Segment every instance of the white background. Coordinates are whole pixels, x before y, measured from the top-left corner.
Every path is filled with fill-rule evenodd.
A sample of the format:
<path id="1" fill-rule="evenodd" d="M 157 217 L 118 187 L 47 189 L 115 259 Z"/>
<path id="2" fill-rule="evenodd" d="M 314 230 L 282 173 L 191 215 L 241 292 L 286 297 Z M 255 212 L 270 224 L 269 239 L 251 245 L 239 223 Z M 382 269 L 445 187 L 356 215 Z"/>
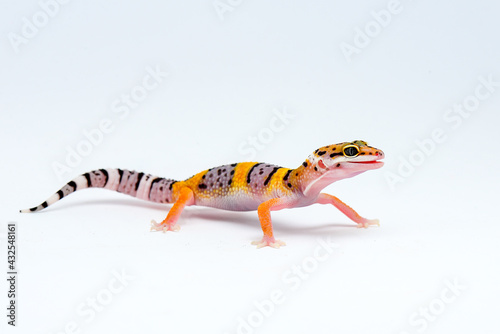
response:
<path id="1" fill-rule="evenodd" d="M 472 103 L 481 78 L 500 81 L 499 6 L 492 1 L 401 1 L 382 29 L 374 17 L 389 6 L 390 1 L 221 1 L 232 9 L 219 14 L 211 1 L 72 1 L 61 6 L 47 22 L 15 49 L 10 40 L 42 10 L 38 1 L 2 1 L 0 10 L 1 206 L 1 267 L 6 269 L 6 224 L 18 222 L 18 327 L 6 326 L 7 284 L 3 278 L 0 285 L 1 326 L 6 333 L 253 333 L 446 333 L 498 333 L 500 228 L 497 209 L 499 157 L 497 147 L 500 99 L 499 83 L 460 123 L 450 109 L 467 101 Z M 272 213 L 276 237 L 288 243 L 281 249 L 256 249 L 249 242 L 260 239 L 261 231 L 256 212 L 240 213 L 193 207 L 186 209 L 180 220 L 180 233 L 149 233 L 149 220 L 162 220 L 169 208 L 103 190 L 83 190 L 38 214 L 19 214 L 17 210 L 39 204 L 73 177 L 96 168 L 121 167 L 181 180 L 209 167 L 251 159 L 295 168 L 317 147 L 357 139 L 365 140 L 386 153 L 386 166 L 326 188 L 368 218 L 380 218 L 381 228 L 360 229 L 333 207 L 315 206 Z M 53 164 L 65 164 L 69 149 L 75 149 L 85 141 L 84 131 L 95 130 L 104 119 L 112 128 L 78 163 L 59 176 Z M 138 90 L 150 67 L 169 74 L 126 115 L 114 112 L 122 96 Z M 427 142 L 435 129 L 442 129 L 442 140 L 424 154 L 415 142 Z M 115 294 L 107 291 L 115 272 L 124 272 L 131 277 Z M 87 301 L 98 296 L 106 305 L 91 318 Z M 255 305 L 281 291 L 282 297 L 264 312 Z M 249 155 L 249 136 L 259 137 L 259 150 Z M 286 123 L 275 121 L 276 110 L 294 114 Z M 359 30 L 374 29 L 365 45 L 360 44 Z M 358 50 L 347 58 L 341 48 L 346 42 Z M 335 243 L 332 254 L 321 248 L 321 239 Z M 412 170 L 402 170 L 403 160 L 417 162 Z M 301 278 L 290 271 L 299 267 L 310 272 Z M 459 284 L 453 293 L 449 284 Z"/>

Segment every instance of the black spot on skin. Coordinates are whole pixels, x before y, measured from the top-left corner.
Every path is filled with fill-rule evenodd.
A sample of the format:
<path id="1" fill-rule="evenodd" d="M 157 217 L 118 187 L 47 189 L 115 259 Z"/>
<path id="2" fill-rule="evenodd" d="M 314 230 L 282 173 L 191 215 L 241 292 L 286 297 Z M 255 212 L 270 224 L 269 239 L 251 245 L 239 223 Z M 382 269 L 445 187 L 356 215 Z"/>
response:
<path id="1" fill-rule="evenodd" d="M 235 171 L 233 170 L 229 173 L 232 175 L 234 175 Z"/>
<path id="2" fill-rule="evenodd" d="M 56 193 L 59 195 L 59 199 L 62 199 L 64 196 L 64 192 L 63 194 L 62 190 L 60 190 Z"/>
<path id="3" fill-rule="evenodd" d="M 225 172 L 224 177 L 227 177 L 227 173 L 226 174 Z"/>
<path id="4" fill-rule="evenodd" d="M 154 178 L 156 179 L 152 180 L 150 187 L 150 189 L 149 193 L 148 198 L 150 198 L 150 195 L 153 188 L 154 184 L 164 179 L 162 178 Z M 123 171 L 122 172 L 123 174 Z"/>
<path id="5" fill-rule="evenodd" d="M 316 166 L 315 165 L 314 169 L 316 172 L 318 170 Z"/>
<path id="6" fill-rule="evenodd" d="M 210 187 L 213 187 L 214 185 L 214 183 L 212 183 L 211 182 Z"/>
<path id="7" fill-rule="evenodd" d="M 232 181 L 233 180 L 229 180 L 228 183 L 228 185 L 231 185 Z"/>
<path id="8" fill-rule="evenodd" d="M 77 187 L 77 186 L 75 182 L 73 181 L 71 181 L 66 184 L 74 189 L 75 192 Z"/>
<path id="9" fill-rule="evenodd" d="M 305 167 L 309 166 L 307 165 L 309 164 L 305 161 L 301 164 Z"/>
<path id="10" fill-rule="evenodd" d="M 210 178 L 214 175 L 211 173 L 207 176 Z"/>
<path id="11" fill-rule="evenodd" d="M 270 167 L 272 166 L 268 164 L 267 166 L 266 164 L 266 167 Z"/>
<path id="12" fill-rule="evenodd" d="M 87 186 L 90 187 L 91 187 L 91 180 L 90 175 L 89 173 L 85 173 L 84 175 L 87 181 Z"/>
<path id="13" fill-rule="evenodd" d="M 233 163 L 235 164 L 231 164 L 232 167 L 236 167 L 237 163 Z"/>
<path id="14" fill-rule="evenodd" d="M 249 171 L 247 175 L 247 183 L 250 183 L 251 179 L 251 174 L 254 168 L 261 164 L 262 163 L 257 163 L 253 165 Z"/>
<path id="15" fill-rule="evenodd" d="M 202 179 L 205 179 L 206 175 L 204 175 L 203 174 Z"/>
<path id="16" fill-rule="evenodd" d="M 225 167 L 222 171 L 222 172 L 226 172 L 226 168 Z"/>
<path id="17" fill-rule="evenodd" d="M 319 151 L 317 154 L 320 156 L 324 155 L 326 152 L 327 151 Z"/>
<path id="18" fill-rule="evenodd" d="M 219 183 L 219 187 L 223 187 L 223 184 L 221 183 Z"/>
<path id="19" fill-rule="evenodd" d="M 278 169 L 280 169 L 279 167 L 275 167 L 270 173 L 266 179 L 264 183 L 264 185 L 267 185 L 271 179 L 274 174 L 275 174 Z"/>
<path id="20" fill-rule="evenodd" d="M 30 212 L 31 210 L 32 212 L 37 210 L 37 207 L 32 207 L 34 208 L 30 208 Z"/>
<path id="21" fill-rule="evenodd" d="M 40 205 L 44 208 L 46 208 L 48 205 L 49 204 L 45 201 Z"/>
<path id="22" fill-rule="evenodd" d="M 197 186 L 201 189 L 206 189 L 207 187 L 207 185 L 205 184 L 200 184 Z"/>
<path id="23" fill-rule="evenodd" d="M 316 154 L 318 153 L 319 149 L 317 149 L 313 152 Z"/>
<path id="24" fill-rule="evenodd" d="M 367 153 L 365 152 L 361 152 L 360 155 L 365 155 Z"/>
<path id="25" fill-rule="evenodd" d="M 219 182 L 220 182 L 220 177 L 218 177 L 216 181 Z"/>
<path id="26" fill-rule="evenodd" d="M 371 152 L 369 152 L 369 155 L 373 155 L 373 153 Z"/>
<path id="27" fill-rule="evenodd" d="M 123 175 L 123 170 L 119 169 L 118 168 L 118 172 L 120 176 L 118 184 L 119 183 L 120 185 Z"/>
<path id="28" fill-rule="evenodd" d="M 259 171 L 259 175 L 262 175 L 264 172 L 262 169 Z"/>
<path id="29" fill-rule="evenodd" d="M 217 172 L 218 175 L 221 175 L 222 171 L 219 169 Z"/>
<path id="30" fill-rule="evenodd" d="M 340 163 L 339 162 L 336 166 L 336 167 L 340 167 Z"/>
<path id="31" fill-rule="evenodd" d="M 160 186 L 159 189 L 162 193 L 163 190 L 163 186 Z"/>
<path id="32" fill-rule="evenodd" d="M 289 183 L 286 185 L 291 188 L 293 186 L 291 185 L 293 184 Z"/>
<path id="33" fill-rule="evenodd" d="M 287 181 L 289 176 L 292 171 L 291 169 L 289 170 L 288 170 L 283 179 L 285 181 Z"/>
<path id="34" fill-rule="evenodd" d="M 169 190 L 172 190 L 173 185 L 178 182 L 176 181 L 172 182 L 169 186 Z"/>
<path id="35" fill-rule="evenodd" d="M 108 172 L 104 169 L 100 169 L 100 170 L 103 174 L 105 177 L 105 181 L 103 187 L 105 187 L 108 181 L 109 177 L 109 176 Z M 144 176 L 144 173 L 140 173 L 143 174 Z M 141 177 L 142 179 L 142 176 Z"/>
<path id="36" fill-rule="evenodd" d="M 297 172 L 296 171 L 295 176 L 298 176 L 299 173 Z"/>
<path id="37" fill-rule="evenodd" d="M 137 191 L 141 180 L 144 175 L 145 174 L 141 172 L 141 173 L 138 174 L 137 182 L 136 183 L 135 187 L 135 191 Z"/>
<path id="38" fill-rule="evenodd" d="M 336 156 L 342 155 L 342 153 L 333 153 L 331 154 L 330 155 L 331 159 L 332 158 Z"/>

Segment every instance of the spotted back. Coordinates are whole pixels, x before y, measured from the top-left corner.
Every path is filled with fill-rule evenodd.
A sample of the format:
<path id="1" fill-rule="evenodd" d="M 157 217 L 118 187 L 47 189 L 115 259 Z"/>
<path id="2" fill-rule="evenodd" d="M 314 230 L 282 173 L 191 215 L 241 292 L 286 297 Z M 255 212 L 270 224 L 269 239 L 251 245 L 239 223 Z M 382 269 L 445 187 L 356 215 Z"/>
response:
<path id="1" fill-rule="evenodd" d="M 197 190 L 202 194 L 206 196 L 211 196 L 215 195 L 222 196 L 227 195 L 231 188 L 237 164 L 231 164 L 229 165 L 224 165 L 212 168 L 207 170 L 192 177 L 197 184 Z"/>
<path id="2" fill-rule="evenodd" d="M 247 174 L 246 181 L 249 192 L 254 194 L 258 194 L 267 193 L 267 188 L 270 184 L 270 182 L 278 170 L 282 168 L 282 167 L 276 165 L 261 163 L 255 163 L 250 169 Z"/>

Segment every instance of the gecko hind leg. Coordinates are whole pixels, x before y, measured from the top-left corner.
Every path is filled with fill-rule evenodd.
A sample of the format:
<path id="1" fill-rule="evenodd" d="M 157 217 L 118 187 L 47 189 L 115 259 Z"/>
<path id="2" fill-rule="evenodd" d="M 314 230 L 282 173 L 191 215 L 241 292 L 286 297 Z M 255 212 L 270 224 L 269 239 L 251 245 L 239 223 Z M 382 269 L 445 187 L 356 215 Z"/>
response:
<path id="1" fill-rule="evenodd" d="M 349 218 L 356 223 L 358 228 L 367 228 L 372 225 L 376 226 L 380 226 L 379 219 L 366 219 L 359 215 L 356 211 L 336 197 L 332 195 L 324 193 L 320 193 L 315 203 L 322 204 L 332 204 Z"/>
<path id="2" fill-rule="evenodd" d="M 180 226 L 176 223 L 180 216 L 185 206 L 188 206 L 194 204 L 194 196 L 192 191 L 189 187 L 185 187 L 180 189 L 179 196 L 178 200 L 174 204 L 168 213 L 166 218 L 160 223 L 158 223 L 154 220 L 151 221 L 151 231 L 161 231 L 165 232 L 170 231 L 180 231 Z"/>

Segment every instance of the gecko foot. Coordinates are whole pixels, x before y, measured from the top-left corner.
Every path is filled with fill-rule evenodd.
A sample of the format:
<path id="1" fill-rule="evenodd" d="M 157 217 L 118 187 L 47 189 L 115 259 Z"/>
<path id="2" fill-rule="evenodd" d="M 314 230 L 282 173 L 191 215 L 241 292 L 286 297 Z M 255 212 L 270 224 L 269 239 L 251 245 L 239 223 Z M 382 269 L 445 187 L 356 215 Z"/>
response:
<path id="1" fill-rule="evenodd" d="M 168 231 L 172 231 L 176 232 L 180 230 L 180 226 L 178 224 L 172 223 L 158 223 L 154 220 L 151 220 L 151 227 L 150 231 L 160 231 L 164 232 L 164 233 Z"/>
<path id="2" fill-rule="evenodd" d="M 284 242 L 279 240 L 275 240 L 274 237 L 269 237 L 265 236 L 259 241 L 254 241 L 250 244 L 258 246 L 257 247 L 257 248 L 261 248 L 267 246 L 268 246 L 278 249 L 276 248 L 280 248 L 280 246 L 284 246 L 287 244 Z"/>
<path id="3" fill-rule="evenodd" d="M 357 227 L 360 228 L 368 228 L 370 226 L 380 226 L 379 220 L 377 219 L 371 219 L 373 220 L 366 219 L 366 220 L 360 223 L 357 223 Z"/>

